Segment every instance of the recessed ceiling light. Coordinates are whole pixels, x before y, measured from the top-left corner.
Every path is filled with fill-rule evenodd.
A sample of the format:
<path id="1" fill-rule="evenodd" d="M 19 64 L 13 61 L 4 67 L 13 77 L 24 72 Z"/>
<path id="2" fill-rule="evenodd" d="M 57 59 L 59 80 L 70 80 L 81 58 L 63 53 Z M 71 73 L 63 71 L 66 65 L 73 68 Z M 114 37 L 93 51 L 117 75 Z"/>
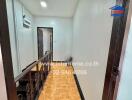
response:
<path id="1" fill-rule="evenodd" d="M 40 1 L 40 3 L 43 8 L 47 8 L 47 4 L 46 1 L 42 1 L 44 0 Z"/>

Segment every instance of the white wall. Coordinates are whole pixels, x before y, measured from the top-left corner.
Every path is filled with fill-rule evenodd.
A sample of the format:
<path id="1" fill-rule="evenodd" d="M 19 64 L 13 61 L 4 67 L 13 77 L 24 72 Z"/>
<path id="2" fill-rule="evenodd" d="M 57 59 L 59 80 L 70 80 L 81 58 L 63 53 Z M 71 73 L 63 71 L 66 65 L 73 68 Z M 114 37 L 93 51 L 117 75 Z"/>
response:
<path id="1" fill-rule="evenodd" d="M 30 64 L 34 61 L 35 61 L 35 57 L 34 53 L 35 55 L 34 50 L 35 50 L 34 47 L 34 38 L 33 23 L 33 17 L 29 11 L 27 10 L 26 9 L 18 0 L 14 0 L 15 17 L 15 21 L 16 35 L 17 51 L 17 52 L 19 63 L 20 69 L 18 70 L 21 70 L 25 68 L 26 66 Z M 28 18 L 31 22 L 31 26 L 32 27 L 28 28 L 23 27 L 23 13 L 25 13 Z"/>
<path id="2" fill-rule="evenodd" d="M 33 23 L 33 17 L 32 16 L 26 9 L 24 10 L 22 4 L 17 0 L 6 0 L 7 4 L 7 10 L 8 20 L 10 36 L 11 47 L 12 59 L 13 64 L 14 76 L 15 77 L 20 74 L 22 69 L 31 63 L 35 60 L 34 53 L 34 42 L 33 38 L 34 40 L 33 28 L 29 29 L 24 28 L 23 25 L 23 20 L 22 15 L 23 17 L 23 11 L 27 12 L 26 13 L 28 17 L 29 16 L 30 19 Z M 13 1 L 14 3 L 14 7 L 15 9 L 13 13 Z M 32 26 L 33 24 L 32 22 Z"/>
<path id="3" fill-rule="evenodd" d="M 13 10 L 13 5 L 11 4 L 13 4 L 12 0 L 6 0 L 7 8 L 8 22 L 10 37 L 11 48 L 12 60 L 13 64 L 14 76 L 15 78 L 19 73 L 19 68 L 18 64 L 17 49 L 16 45 L 15 32 L 14 21 Z"/>
<path id="4" fill-rule="evenodd" d="M 35 43 L 37 43 L 37 27 L 53 27 L 53 60 L 56 61 L 62 61 L 67 60 L 65 59 L 71 55 L 71 49 L 72 33 L 72 19 L 68 18 L 51 17 L 37 17 L 35 18 L 35 22 L 36 28 L 35 26 L 36 32 L 35 40 L 36 39 Z M 35 45 L 36 50 L 35 52 L 37 53 L 38 52 L 37 49 L 37 44 Z M 36 53 L 36 56 L 37 58 L 37 54 Z"/>
<path id="5" fill-rule="evenodd" d="M 131 19 L 131 24 L 129 33 L 128 37 L 127 46 L 126 48 L 124 61 L 123 66 L 122 72 L 121 79 L 119 86 L 119 91 L 118 89 L 119 92 L 118 93 L 117 100 L 132 100 L 132 94 L 131 96 L 132 90 L 132 85 L 131 87 L 132 83 L 132 21 Z"/>
<path id="6" fill-rule="evenodd" d="M 104 83 L 105 74 L 106 70 L 108 53 L 110 41 L 112 26 L 113 21 L 113 17 L 111 17 L 111 12 L 109 8 L 115 5 L 115 0 L 80 0 L 79 4 L 74 17 L 73 26 L 73 47 L 72 51 L 73 57 L 74 62 L 78 62 L 91 63 L 91 61 L 96 61 L 98 62 L 97 66 L 94 67 L 90 66 L 75 66 L 74 65 L 75 69 L 80 69 L 88 71 L 86 75 L 78 75 L 79 81 L 84 95 L 86 99 L 87 100 L 102 100 L 102 95 Z"/>
<path id="7" fill-rule="evenodd" d="M 13 0 L 14 2 L 14 14 L 16 15 L 13 15 L 12 0 L 7 0 L 8 3 L 7 4 L 8 17 L 9 25 L 10 36 L 11 44 L 12 55 L 14 72 L 14 77 L 15 77 L 21 73 L 21 70 L 31 63 L 37 59 L 38 59 L 37 38 L 37 27 L 53 27 L 53 44 L 54 60 L 57 61 L 64 61 L 68 57 L 71 55 L 72 29 L 72 19 L 68 18 L 50 17 L 36 17 L 34 23 L 34 18 L 30 12 L 18 1 L 20 0 Z M 32 26 L 31 29 L 27 29 L 23 27 L 23 21 L 22 14 L 23 16 L 23 11 L 25 12 L 31 21 Z"/>
<path id="8" fill-rule="evenodd" d="M 21 72 L 22 69 L 31 63 L 35 60 L 35 54 L 34 56 L 35 52 L 34 54 L 35 51 L 34 46 L 35 48 L 34 43 L 34 35 L 33 26 L 34 28 L 33 21 L 33 16 L 25 9 L 24 8 L 21 3 L 17 0 L 6 0 L 7 4 L 7 10 L 8 20 L 10 36 L 11 48 L 12 58 L 14 74 L 14 77 L 18 76 Z M 25 12 L 31 21 L 32 23 L 32 27 L 31 29 L 27 29 L 23 27 L 23 11 L 25 11 Z M 14 6 L 15 10 L 13 12 L 13 4 L 14 2 Z"/>

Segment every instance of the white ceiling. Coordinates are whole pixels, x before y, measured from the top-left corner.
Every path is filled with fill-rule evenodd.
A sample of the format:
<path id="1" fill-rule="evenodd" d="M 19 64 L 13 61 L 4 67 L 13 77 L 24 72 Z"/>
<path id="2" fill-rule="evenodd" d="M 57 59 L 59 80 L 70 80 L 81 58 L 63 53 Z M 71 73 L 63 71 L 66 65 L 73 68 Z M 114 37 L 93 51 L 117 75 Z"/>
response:
<path id="1" fill-rule="evenodd" d="M 72 17 L 75 11 L 79 0 L 46 0 L 48 7 L 46 8 L 42 8 L 40 5 L 40 0 L 20 0 L 21 2 L 33 15 L 38 16 L 49 16 L 64 17 Z"/>

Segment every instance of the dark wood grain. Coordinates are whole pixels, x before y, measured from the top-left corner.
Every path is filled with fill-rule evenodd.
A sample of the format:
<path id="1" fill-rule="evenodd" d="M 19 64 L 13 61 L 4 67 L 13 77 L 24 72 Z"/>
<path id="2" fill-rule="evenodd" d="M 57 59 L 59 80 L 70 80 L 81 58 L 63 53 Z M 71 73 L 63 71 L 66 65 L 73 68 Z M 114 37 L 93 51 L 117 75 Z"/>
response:
<path id="1" fill-rule="evenodd" d="M 125 9 L 125 13 L 124 16 L 120 17 L 114 17 L 113 26 L 112 30 L 111 41 L 109 50 L 109 54 L 108 58 L 107 67 L 105 81 L 104 87 L 103 96 L 102 100 L 114 100 L 114 97 L 117 81 L 118 83 L 117 78 L 118 78 L 120 73 L 119 66 L 120 59 L 122 48 L 124 37 L 126 26 L 127 17 L 128 13 L 129 4 L 129 0 L 124 0 L 122 4 Z"/>
<path id="2" fill-rule="evenodd" d="M 5 80 L 6 86 L 7 96 L 8 100 L 17 100 L 16 87 L 14 80 L 13 69 L 12 60 L 11 53 L 10 40 L 9 35 L 8 20 L 7 15 L 6 4 L 6 0 L 0 0 L 0 42 L 2 53 L 3 64 L 4 68 Z"/>
<path id="3" fill-rule="evenodd" d="M 19 81 L 19 86 L 17 88 L 17 94 L 19 99 L 22 100 L 38 100 L 38 98 L 43 87 L 49 72 L 49 70 L 47 70 L 47 67 L 49 67 L 44 65 L 47 64 L 49 61 L 48 57 L 49 55 L 43 58 L 44 59 L 41 63 L 40 65 L 39 61 L 41 60 L 37 61 L 36 62 L 38 63 L 34 63 L 36 67 L 36 69 L 34 70 L 30 70 L 28 69 L 28 72 L 25 74 L 20 78 L 19 77 L 18 83 Z M 27 69 L 23 70 L 26 71 Z M 30 67 L 33 65 L 29 66 Z"/>
<path id="4" fill-rule="evenodd" d="M 37 28 L 37 37 L 38 49 L 38 58 L 39 60 L 42 56 L 43 58 L 44 52 L 43 48 L 44 49 L 43 36 L 43 31 L 41 29 Z"/>
<path id="5" fill-rule="evenodd" d="M 40 28 L 48 29 L 50 31 L 51 35 L 50 35 L 50 51 L 51 51 L 51 58 L 50 59 L 51 59 L 51 61 L 53 61 L 53 27 L 37 27 L 37 30 L 39 30 Z M 39 47 L 38 50 L 39 50 Z M 38 31 L 37 32 L 38 32 Z M 38 33 L 37 33 L 38 34 Z M 39 39 L 39 38 L 38 38 Z M 39 43 L 39 42 L 38 42 Z"/>
<path id="6" fill-rule="evenodd" d="M 48 53 L 41 58 L 37 61 L 36 61 L 30 65 L 20 74 L 15 78 L 15 82 L 19 81 L 19 80 L 25 76 L 25 75 L 31 71 L 31 69 L 37 65 L 38 65 L 38 63 L 42 61 L 44 59 L 49 56 L 51 52 Z"/>

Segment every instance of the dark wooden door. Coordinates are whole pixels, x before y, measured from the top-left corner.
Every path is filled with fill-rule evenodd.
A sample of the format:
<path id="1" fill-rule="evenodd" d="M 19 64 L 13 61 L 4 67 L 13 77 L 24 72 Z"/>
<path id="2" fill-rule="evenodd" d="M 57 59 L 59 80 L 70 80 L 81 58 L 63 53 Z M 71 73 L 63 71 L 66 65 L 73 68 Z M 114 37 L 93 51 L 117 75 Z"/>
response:
<path id="1" fill-rule="evenodd" d="M 5 92 L 3 91 L 2 90 L 0 91 L 4 93 L 2 94 L 0 93 L 1 96 L 3 96 L 3 99 L 7 97 L 7 100 L 17 100 L 16 85 L 14 79 L 13 68 L 12 59 L 11 48 L 10 41 L 9 26 L 8 21 L 7 10 L 7 6 L 6 2 L 7 4 L 6 0 L 0 0 L 0 66 L 2 69 L 0 72 L 2 71 L 2 73 L 0 75 L 3 73 L 4 74 L 2 79 L 2 76 L 0 76 L 1 81 L 0 79 L 1 82 L 2 80 L 4 84 L 4 88 L 6 88 L 6 90 Z M 0 83 L 1 89 L 3 88 L 1 84 Z"/>
<path id="2" fill-rule="evenodd" d="M 129 0 L 124 0 L 122 3 L 122 4 L 125 8 L 125 12 L 124 16 L 120 17 L 114 17 L 113 26 L 111 40 L 109 51 L 108 61 L 107 65 L 107 69 L 106 74 L 105 81 L 103 95 L 103 99 L 101 100 L 116 100 L 114 99 L 117 93 L 116 88 L 117 84 L 119 83 L 118 78 L 120 77 L 120 73 L 119 66 L 120 59 L 122 48 L 122 47 L 124 36 L 126 25 L 127 18 L 129 5 Z"/>
<path id="3" fill-rule="evenodd" d="M 50 51 L 52 52 L 51 57 L 51 61 L 53 61 L 53 28 L 49 28 L 50 34 Z"/>
<path id="4" fill-rule="evenodd" d="M 42 30 L 38 28 L 37 31 L 38 43 L 38 58 L 39 60 L 42 56 L 43 57 L 44 54 L 43 53 L 44 50 L 43 49 L 44 45 L 43 40 L 43 31 Z"/>

